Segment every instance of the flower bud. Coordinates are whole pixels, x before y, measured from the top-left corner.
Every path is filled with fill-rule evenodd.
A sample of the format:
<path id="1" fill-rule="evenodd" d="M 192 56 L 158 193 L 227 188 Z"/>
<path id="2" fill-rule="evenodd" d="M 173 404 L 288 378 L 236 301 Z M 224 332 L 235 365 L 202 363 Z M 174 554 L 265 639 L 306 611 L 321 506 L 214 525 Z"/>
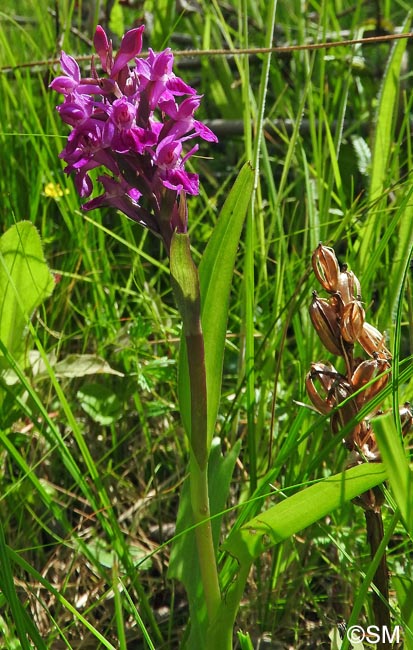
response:
<path id="1" fill-rule="evenodd" d="M 333 249 L 329 247 L 324 246 L 320 243 L 313 253 L 312 258 L 312 265 L 315 276 L 325 290 L 331 293 L 337 291 L 337 286 L 339 271 L 338 263 Z"/>
<path id="2" fill-rule="evenodd" d="M 342 269 L 338 276 L 337 289 L 341 294 L 344 303 L 346 304 L 352 301 L 361 299 L 361 290 L 360 283 L 358 279 L 353 272 L 347 270 L 347 265 L 343 265 Z"/>
<path id="3" fill-rule="evenodd" d="M 357 300 L 353 300 L 344 305 L 341 323 L 340 324 L 340 329 L 341 335 L 346 342 L 354 344 L 358 339 L 362 331 L 365 318 L 365 313 L 361 303 Z"/>
<path id="4" fill-rule="evenodd" d="M 379 359 L 390 360 L 391 358 L 391 354 L 384 345 L 384 335 L 373 326 L 365 321 L 362 330 L 358 338 L 359 343 L 367 354 L 372 357 L 376 355 Z"/>
<path id="5" fill-rule="evenodd" d="M 336 355 L 343 355 L 342 345 L 339 325 L 336 311 L 328 301 L 317 296 L 316 292 L 313 292 L 313 299 L 309 309 L 310 318 L 315 329 L 321 341 L 328 351 Z"/>

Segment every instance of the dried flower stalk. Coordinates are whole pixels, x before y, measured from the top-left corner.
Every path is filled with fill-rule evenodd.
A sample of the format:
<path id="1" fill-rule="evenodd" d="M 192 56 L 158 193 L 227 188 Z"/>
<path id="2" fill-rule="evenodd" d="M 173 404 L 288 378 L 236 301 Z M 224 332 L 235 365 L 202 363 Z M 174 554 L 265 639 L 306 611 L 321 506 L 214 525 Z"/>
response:
<path id="1" fill-rule="evenodd" d="M 320 243 L 312 255 L 312 266 L 316 277 L 322 287 L 329 295 L 328 299 L 320 298 L 315 291 L 309 309 L 310 319 L 321 341 L 328 352 L 343 358 L 346 370 L 344 374 L 338 372 L 331 363 L 312 363 L 306 378 L 306 391 L 313 405 L 318 412 L 325 415 L 331 414 L 330 424 L 333 433 L 337 434 L 343 429 L 347 430 L 343 441 L 349 452 L 348 467 L 367 462 L 380 462 L 380 455 L 370 417 L 380 413 L 377 398 L 389 382 L 391 375 L 391 355 L 385 344 L 385 336 L 365 319 L 365 311 L 362 304 L 360 281 L 344 264 L 340 269 L 334 250 Z M 381 509 L 384 499 L 382 491 L 378 486 L 362 494 L 354 501 L 365 510 L 367 534 L 373 558 L 383 536 Z M 388 601 L 388 579 L 386 559 L 384 554 L 374 577 L 374 582 L 382 597 L 373 592 L 373 606 L 377 625 L 382 629 L 390 629 L 390 619 L 389 610 L 382 600 Z M 413 414 L 408 402 L 399 409 L 403 436 L 413 427 Z M 370 415 L 352 425 L 361 409 L 374 400 Z M 354 348 L 357 343 L 369 358 L 354 356 Z M 391 647 L 384 642 L 379 646 L 384 650 Z"/>

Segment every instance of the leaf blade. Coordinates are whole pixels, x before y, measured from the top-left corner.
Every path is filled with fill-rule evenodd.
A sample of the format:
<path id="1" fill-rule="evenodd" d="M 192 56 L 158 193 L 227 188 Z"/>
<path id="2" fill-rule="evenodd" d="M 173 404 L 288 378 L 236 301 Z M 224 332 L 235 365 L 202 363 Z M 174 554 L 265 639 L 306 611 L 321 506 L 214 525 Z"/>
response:
<path id="1" fill-rule="evenodd" d="M 47 265 L 43 251 L 40 236 L 34 225 L 28 221 L 23 221 L 15 224 L 4 233 L 0 239 L 0 335 L 2 341 L 12 355 L 18 359 L 22 357 L 24 346 L 24 334 L 27 323 L 33 312 L 53 291 L 54 284 L 53 277 Z"/>

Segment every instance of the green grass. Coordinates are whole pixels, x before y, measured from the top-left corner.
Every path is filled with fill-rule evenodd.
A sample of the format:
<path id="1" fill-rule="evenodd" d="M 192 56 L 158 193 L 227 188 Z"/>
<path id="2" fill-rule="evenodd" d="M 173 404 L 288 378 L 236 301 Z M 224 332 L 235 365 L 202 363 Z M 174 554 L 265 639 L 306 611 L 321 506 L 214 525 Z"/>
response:
<path id="1" fill-rule="evenodd" d="M 180 491 L 187 471 L 188 445 L 179 415 L 176 377 L 181 323 L 170 288 L 168 262 L 159 242 L 121 215 L 106 211 L 83 214 L 71 180 L 65 177 L 59 155 L 67 134 L 54 109 L 59 99 L 46 87 L 59 68 L 44 61 L 57 60 L 61 46 L 70 54 L 89 54 L 96 12 L 81 18 L 89 3 L 60 0 L 56 17 L 45 3 L 5 1 L 0 14 L 0 184 L 2 232 L 19 220 L 29 219 L 40 232 L 48 265 L 57 275 L 53 295 L 34 313 L 26 346 L 41 358 L 45 371 L 19 367 L 17 384 L 1 378 L 0 465 L 0 632 L 8 648 L 77 648 L 81 640 L 95 648 L 178 648 L 187 624 L 187 599 L 181 584 L 166 577 Z M 304 381 L 311 362 L 328 358 L 310 325 L 308 306 L 317 283 L 310 271 L 311 252 L 322 240 L 360 277 L 367 320 L 388 333 L 397 382 L 387 389 L 386 409 L 412 398 L 413 313 L 410 260 L 412 246 L 411 43 L 396 42 L 267 54 L 229 56 L 202 54 L 189 60 L 177 55 L 177 73 L 204 95 L 199 119 L 239 120 L 245 127 L 232 136 L 226 123 L 217 146 L 203 146 L 192 164 L 201 177 L 201 194 L 189 201 L 190 236 L 195 261 L 199 262 L 226 197 L 244 161 L 254 161 L 257 188 L 239 246 L 229 308 L 222 395 L 216 428 L 225 454 L 242 441 L 224 517 L 221 542 L 229 530 L 316 480 L 341 472 L 347 453 L 338 437 L 333 438 L 327 420 L 307 408 Z M 259 557 L 249 577 L 235 628 L 250 633 L 254 648 L 265 633 L 284 648 L 330 647 L 329 631 L 357 610 L 356 624 L 372 624 L 371 595 L 362 583 L 371 566 L 362 510 L 349 502 Z M 375 33 L 376 4 L 345 0 L 310 2 L 304 12 L 300 2 L 198 2 L 195 11 L 178 14 L 173 0 L 141 3 L 154 20 L 143 47 L 216 49 L 346 40 Z M 411 616 L 401 594 L 413 581 L 410 528 L 392 517 L 396 502 L 403 514 L 402 494 L 392 491 L 392 476 L 383 513 L 386 530 L 393 530 L 388 547 L 394 623 L 407 627 Z M 56 363 L 84 353 L 103 359 L 113 371 L 87 375 L 78 367 L 74 377 Z M 408 20 L 408 2 L 380 2 L 382 26 L 390 32 Z M 143 8 L 122 9 L 125 29 L 143 15 Z M 61 197 L 46 196 L 47 183 L 60 184 Z"/>

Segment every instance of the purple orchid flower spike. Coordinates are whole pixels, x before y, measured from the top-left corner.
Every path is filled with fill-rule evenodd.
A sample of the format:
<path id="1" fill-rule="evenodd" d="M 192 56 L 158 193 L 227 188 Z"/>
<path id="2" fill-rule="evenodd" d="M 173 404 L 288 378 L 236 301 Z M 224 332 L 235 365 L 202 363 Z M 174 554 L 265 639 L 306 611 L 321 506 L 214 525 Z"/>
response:
<path id="1" fill-rule="evenodd" d="M 199 179 L 197 174 L 185 171 L 185 163 L 198 149 L 198 143 L 186 150 L 186 141 L 197 137 L 209 142 L 218 142 L 215 134 L 205 125 L 193 117 L 203 97 L 173 73 L 173 54 L 169 48 L 157 54 L 150 50 L 147 58 L 136 58 L 142 48 L 143 25 L 124 34 L 118 53 L 113 57 L 112 43 L 99 24 L 94 35 L 94 45 L 105 76 L 100 77 L 92 62 L 91 76 L 83 78 L 77 61 L 63 51 L 61 55 L 62 74 L 53 80 L 49 87 L 65 96 L 63 103 L 57 107 L 62 120 L 72 128 L 67 144 L 60 156 L 66 163 L 65 173 L 74 174 L 76 187 L 81 197 L 90 197 L 95 186 L 88 172 L 96 168 L 104 169 L 97 180 L 103 187 L 104 193 L 91 199 L 82 206 L 86 211 L 106 206 L 115 208 L 162 238 L 168 252 L 173 231 L 187 232 L 186 194 L 195 195 L 199 193 Z"/>

